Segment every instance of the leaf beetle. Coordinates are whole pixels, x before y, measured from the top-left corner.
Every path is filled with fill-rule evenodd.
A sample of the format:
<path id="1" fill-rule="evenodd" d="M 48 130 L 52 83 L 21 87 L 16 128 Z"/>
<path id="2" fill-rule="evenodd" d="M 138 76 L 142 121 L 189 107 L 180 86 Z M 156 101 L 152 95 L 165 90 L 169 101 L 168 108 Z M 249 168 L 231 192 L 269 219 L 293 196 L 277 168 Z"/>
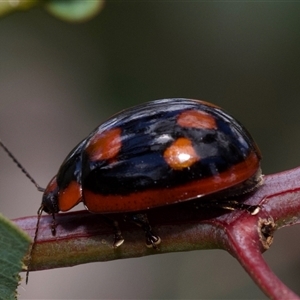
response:
<path id="1" fill-rule="evenodd" d="M 236 195 L 247 193 L 258 187 L 262 180 L 260 165 L 261 155 L 259 149 L 246 129 L 236 120 L 217 106 L 203 101 L 179 98 L 175 99 L 165 99 L 148 102 L 123 111 L 115 115 L 100 125 L 71 151 L 62 164 L 57 174 L 49 183 L 43 194 L 41 209 L 50 214 L 69 210 L 82 201 L 88 211 L 95 213 L 105 214 L 114 213 L 130 213 L 131 219 L 145 230 L 147 246 L 154 247 L 160 242 L 160 238 L 152 232 L 145 211 L 152 208 L 197 199 L 223 191 Z M 115 248 L 124 241 L 116 223 L 113 222 L 115 229 Z"/>

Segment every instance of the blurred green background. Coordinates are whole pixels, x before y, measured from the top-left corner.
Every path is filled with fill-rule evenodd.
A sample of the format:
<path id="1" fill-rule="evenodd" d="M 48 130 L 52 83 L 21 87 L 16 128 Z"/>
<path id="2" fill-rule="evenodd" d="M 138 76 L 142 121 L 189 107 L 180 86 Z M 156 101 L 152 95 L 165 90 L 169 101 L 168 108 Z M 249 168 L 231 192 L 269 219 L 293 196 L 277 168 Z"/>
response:
<path id="1" fill-rule="evenodd" d="M 81 24 L 69 24 L 54 18 L 41 9 L 10 15 L 0 20 L 0 136 L 38 182 L 44 187 L 56 173 L 61 163 L 70 150 L 96 126 L 117 111 L 139 103 L 160 98 L 181 97 L 201 99 L 215 103 L 231 113 L 248 128 L 263 152 L 263 172 L 267 174 L 287 170 L 300 164 L 300 3 L 259 2 L 116 2 L 108 1 L 100 14 L 89 22 Z M 95 263 L 69 268 L 31 273 L 27 287 L 23 281 L 19 289 L 20 299 L 110 299 L 114 298 L 141 299 L 159 298 L 163 299 L 264 299 L 265 297 L 235 260 L 223 250 L 171 254 L 101 263 Z M 0 211 L 9 218 L 34 215 L 40 205 L 41 195 L 2 151 L 0 157 Z M 277 232 L 273 247 L 264 255 L 278 276 L 297 293 L 300 294 L 300 254 L 299 229 L 295 227 Z"/>

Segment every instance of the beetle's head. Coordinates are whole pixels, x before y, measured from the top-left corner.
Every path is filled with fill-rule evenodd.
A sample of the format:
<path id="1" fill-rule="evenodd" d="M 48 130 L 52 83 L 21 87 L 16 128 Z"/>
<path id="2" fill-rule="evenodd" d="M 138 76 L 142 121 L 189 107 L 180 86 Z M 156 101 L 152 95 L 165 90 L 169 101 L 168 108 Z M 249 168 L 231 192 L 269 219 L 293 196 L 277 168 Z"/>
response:
<path id="1" fill-rule="evenodd" d="M 59 190 L 56 179 L 56 175 L 50 182 L 46 188 L 43 195 L 42 202 L 41 206 L 42 210 L 49 214 L 53 214 L 59 212 L 58 201 L 58 194 Z"/>

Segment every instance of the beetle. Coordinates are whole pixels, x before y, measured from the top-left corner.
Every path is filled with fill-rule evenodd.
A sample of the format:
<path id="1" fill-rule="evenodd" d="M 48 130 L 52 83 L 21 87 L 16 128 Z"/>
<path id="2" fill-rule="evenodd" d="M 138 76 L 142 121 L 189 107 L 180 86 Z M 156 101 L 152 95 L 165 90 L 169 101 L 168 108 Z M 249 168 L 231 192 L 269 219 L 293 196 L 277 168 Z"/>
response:
<path id="1" fill-rule="evenodd" d="M 217 106 L 204 101 L 179 98 L 150 101 L 128 109 L 116 114 L 100 125 L 70 152 L 53 178 L 45 189 L 40 210 L 53 215 L 61 211 L 68 211 L 82 201 L 89 212 L 107 215 L 111 213 L 129 213 L 131 220 L 143 228 L 146 238 L 146 245 L 155 248 L 161 241 L 159 237 L 153 233 L 147 218 L 146 211 L 153 208 L 197 199 L 199 203 L 209 195 L 219 197 L 220 192 L 227 199 L 232 195 L 236 196 L 254 191 L 262 182 L 261 170 L 260 166 L 261 154 L 258 147 L 246 129 L 235 119 Z M 251 207 L 243 204 L 231 204 L 221 198 L 217 200 L 219 206 L 229 209 Z M 116 222 L 112 221 L 115 231 L 114 247 L 121 245 L 124 240 Z"/>

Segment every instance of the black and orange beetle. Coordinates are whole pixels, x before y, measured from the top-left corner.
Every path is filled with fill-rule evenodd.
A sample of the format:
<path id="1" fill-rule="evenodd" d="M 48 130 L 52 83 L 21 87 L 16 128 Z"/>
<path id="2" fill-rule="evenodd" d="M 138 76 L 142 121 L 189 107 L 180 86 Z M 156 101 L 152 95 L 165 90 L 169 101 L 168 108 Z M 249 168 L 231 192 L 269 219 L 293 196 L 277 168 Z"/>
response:
<path id="1" fill-rule="evenodd" d="M 144 229 L 146 236 L 146 244 L 154 248 L 160 241 L 159 237 L 152 233 L 145 211 L 152 208 L 197 199 L 221 192 L 226 192 L 227 196 L 244 194 L 255 189 L 262 181 L 260 165 L 261 153 L 250 135 L 240 123 L 217 106 L 203 101 L 184 99 L 164 99 L 145 103 L 123 111 L 115 115 L 99 126 L 85 139 L 73 149 L 62 164 L 58 172 L 45 189 L 40 210 L 54 215 L 60 211 L 67 211 L 82 201 L 88 211 L 102 214 L 117 213 L 130 213 L 132 220 Z M 115 221 L 115 248 L 124 242 Z"/>
<path id="2" fill-rule="evenodd" d="M 240 123 L 217 106 L 203 101 L 177 98 L 152 101 L 125 110 L 115 115 L 99 126 L 70 152 L 62 164 L 57 174 L 44 190 L 39 186 L 1 141 L 0 145 L 18 165 L 25 174 L 43 194 L 39 215 L 44 211 L 54 216 L 60 211 L 67 211 L 82 201 L 88 211 L 102 214 L 117 213 L 127 213 L 129 219 L 144 229 L 146 237 L 146 245 L 155 248 L 161 239 L 153 233 L 145 212 L 149 209 L 194 200 L 207 207 L 207 195 L 212 206 L 228 209 L 245 209 L 254 214 L 260 208 L 230 200 L 230 198 L 251 192 L 263 183 L 260 165 L 261 155 L 257 146 L 248 132 Z M 113 225 L 115 233 L 114 247 L 120 246 L 124 240 L 116 222 L 106 217 L 107 221 Z M 55 221 L 51 228 L 55 234 Z"/>

